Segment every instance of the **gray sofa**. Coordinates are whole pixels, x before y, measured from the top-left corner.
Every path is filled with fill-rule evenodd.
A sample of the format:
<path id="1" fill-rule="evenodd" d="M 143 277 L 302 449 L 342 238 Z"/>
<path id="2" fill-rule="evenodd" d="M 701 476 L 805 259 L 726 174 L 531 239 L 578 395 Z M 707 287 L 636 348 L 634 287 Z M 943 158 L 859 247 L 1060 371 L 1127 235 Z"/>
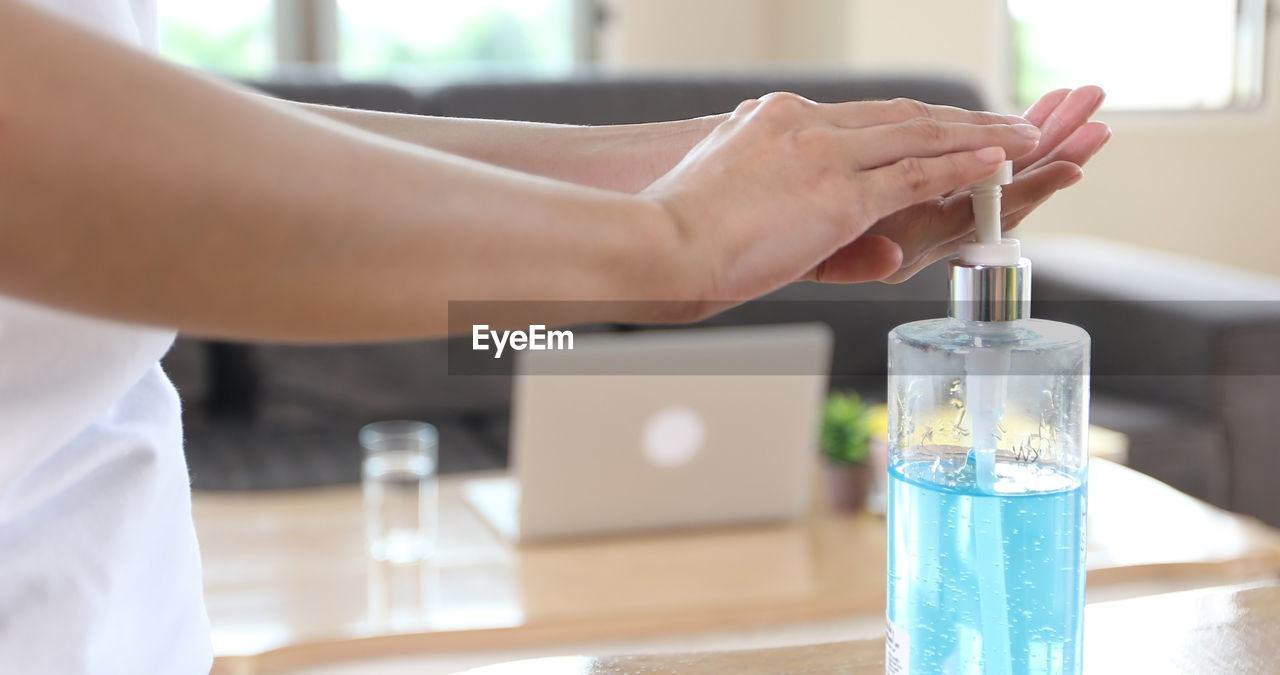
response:
<path id="1" fill-rule="evenodd" d="M 1098 241 L 1073 240 L 1028 247 L 1035 264 L 1036 315 L 1078 322 L 1091 332 L 1095 341 L 1094 421 L 1130 434 L 1130 465 L 1197 496 L 1280 524 L 1280 500 L 1268 483 L 1280 467 L 1270 423 L 1280 394 L 1280 304 L 1260 300 L 1256 290 L 1270 280 L 1230 276 L 1208 267 L 1181 266 L 1175 275 L 1163 257 Z M 241 346 L 181 338 L 165 361 L 186 402 L 187 450 L 194 485 L 199 488 L 246 489 L 309 485 L 356 480 L 359 475 L 355 431 L 363 422 L 393 417 L 427 418 L 441 428 L 441 470 L 448 471 L 497 467 L 505 462 L 510 376 L 501 369 L 487 375 L 448 375 L 448 341 L 350 347 Z M 691 117 L 729 110 L 743 99 L 783 89 L 824 101 L 906 97 L 969 108 L 982 107 L 975 89 L 952 79 L 784 73 L 752 76 L 586 76 L 565 80 L 472 83 L 423 88 L 332 82 L 259 82 L 265 92 L 289 99 L 407 113 L 586 124 L 628 123 Z M 710 325 L 826 320 L 837 332 L 832 385 L 884 395 L 885 332 L 906 320 L 936 317 L 944 313 L 945 269 L 937 264 L 902 285 L 823 286 L 799 283 L 703 322 Z M 1202 289 L 1213 278 L 1216 295 L 1193 303 L 1177 302 L 1180 289 Z M 1241 303 L 1213 302 L 1223 298 L 1253 298 Z M 630 326 L 597 326 L 595 330 L 628 330 Z"/>

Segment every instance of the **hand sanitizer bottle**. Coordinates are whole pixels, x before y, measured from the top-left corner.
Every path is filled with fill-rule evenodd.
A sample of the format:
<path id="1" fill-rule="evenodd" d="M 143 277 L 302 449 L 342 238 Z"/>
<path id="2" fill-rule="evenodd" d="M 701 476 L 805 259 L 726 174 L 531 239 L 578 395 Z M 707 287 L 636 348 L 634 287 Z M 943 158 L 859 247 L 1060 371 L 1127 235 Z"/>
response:
<path id="1" fill-rule="evenodd" d="M 1084 527 L 1087 462 L 1089 336 L 1076 326 L 1030 318 L 1030 262 L 1022 257 L 1019 242 L 1000 235 L 1000 185 L 1012 179 L 1008 162 L 998 174 L 972 188 L 977 235 L 950 264 L 950 318 L 903 324 L 889 334 L 889 454 L 886 673 L 1023 675 L 1081 673 L 1085 563 Z"/>

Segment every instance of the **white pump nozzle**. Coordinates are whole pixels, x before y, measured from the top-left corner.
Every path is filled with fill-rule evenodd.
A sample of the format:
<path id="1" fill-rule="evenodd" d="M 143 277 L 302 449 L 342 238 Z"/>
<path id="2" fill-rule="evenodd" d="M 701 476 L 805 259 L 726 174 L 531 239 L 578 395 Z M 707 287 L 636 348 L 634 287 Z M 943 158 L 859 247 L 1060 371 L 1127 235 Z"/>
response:
<path id="1" fill-rule="evenodd" d="M 972 201 L 975 220 L 976 237 L 974 242 L 962 244 L 959 256 L 965 263 L 973 265 L 1017 265 L 1021 255 L 1020 243 L 1013 239 L 1001 239 L 1001 186 L 1013 182 L 1013 163 L 1006 160 L 993 175 L 971 185 Z"/>
<path id="2" fill-rule="evenodd" d="M 977 237 L 976 241 L 980 243 L 998 243 L 1001 239 L 1001 186 L 1012 182 L 1013 174 L 1012 161 L 1005 161 L 993 175 L 971 185 L 972 199 Z"/>

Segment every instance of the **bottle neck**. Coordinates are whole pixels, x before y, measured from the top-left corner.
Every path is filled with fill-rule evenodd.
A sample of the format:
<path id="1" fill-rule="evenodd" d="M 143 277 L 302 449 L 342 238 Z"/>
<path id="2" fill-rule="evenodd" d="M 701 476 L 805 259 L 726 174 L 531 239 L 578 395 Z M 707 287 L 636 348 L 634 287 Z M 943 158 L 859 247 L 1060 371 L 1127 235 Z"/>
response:
<path id="1" fill-rule="evenodd" d="M 1015 265 L 989 265 L 971 264 L 958 260 L 951 260 L 949 268 L 949 316 L 967 322 L 1004 322 L 1030 318 L 1031 262 L 1021 257 Z"/>

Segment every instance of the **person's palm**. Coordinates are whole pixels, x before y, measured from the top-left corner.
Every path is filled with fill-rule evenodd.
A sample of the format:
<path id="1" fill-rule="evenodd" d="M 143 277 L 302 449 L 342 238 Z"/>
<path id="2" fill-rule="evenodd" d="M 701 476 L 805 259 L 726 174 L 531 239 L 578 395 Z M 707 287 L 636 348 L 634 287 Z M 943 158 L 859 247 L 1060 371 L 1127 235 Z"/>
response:
<path id="1" fill-rule="evenodd" d="M 931 263 L 954 254 L 960 243 L 970 237 L 973 230 L 973 220 L 968 191 L 961 191 L 945 197 L 914 205 L 880 220 L 864 235 L 835 253 L 809 275 L 811 279 L 827 282 L 853 282 L 879 280 L 894 283 L 905 280 Z M 1073 90 L 1062 89 L 1047 94 L 1026 112 L 1027 120 L 1041 128 L 1043 134 L 1036 151 L 1015 161 L 1015 181 L 1004 188 L 1003 227 L 1007 230 L 1014 227 L 1055 192 L 1076 183 L 1082 176 L 1082 167 L 1110 138 L 1110 130 L 1104 123 L 1087 121 L 1102 103 L 1103 91 L 1091 86 Z"/>

